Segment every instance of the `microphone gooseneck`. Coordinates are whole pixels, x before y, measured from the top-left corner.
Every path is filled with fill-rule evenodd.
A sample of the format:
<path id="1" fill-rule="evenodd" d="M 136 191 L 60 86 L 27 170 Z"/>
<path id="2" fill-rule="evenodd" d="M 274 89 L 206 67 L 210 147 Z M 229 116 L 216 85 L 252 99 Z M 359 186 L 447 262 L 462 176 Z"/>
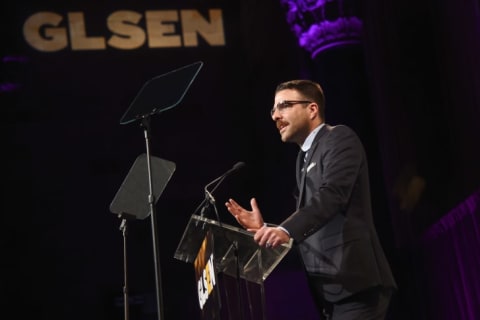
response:
<path id="1" fill-rule="evenodd" d="M 216 208 L 215 203 L 215 199 L 212 195 L 216 189 L 220 186 L 224 179 L 233 173 L 242 168 L 246 166 L 245 162 L 237 162 L 235 165 L 223 174 L 210 182 L 204 187 L 204 191 L 205 197 L 201 204 L 196 208 L 195 213 L 202 207 L 201 214 L 202 218 L 206 210 L 206 207 L 210 204 L 214 206 L 215 212 L 219 221 L 220 221 Z M 214 186 L 210 191 L 209 189 L 213 184 Z"/>
<path id="2" fill-rule="evenodd" d="M 227 171 L 222 175 L 212 181 L 206 185 L 204 189 L 207 193 L 209 187 L 214 184 L 217 183 L 217 184 L 210 192 L 212 194 L 225 178 L 234 172 L 240 169 L 246 165 L 244 162 L 237 162 L 232 168 Z"/>

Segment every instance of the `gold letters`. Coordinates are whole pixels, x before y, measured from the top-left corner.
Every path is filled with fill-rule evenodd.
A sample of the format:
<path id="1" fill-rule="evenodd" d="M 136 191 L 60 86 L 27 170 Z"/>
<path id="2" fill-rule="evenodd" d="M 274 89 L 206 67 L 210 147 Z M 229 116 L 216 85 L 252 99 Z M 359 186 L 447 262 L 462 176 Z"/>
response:
<path id="1" fill-rule="evenodd" d="M 108 41 L 108 45 L 114 48 L 126 50 L 139 48 L 144 44 L 146 37 L 144 30 L 137 25 L 142 18 L 142 15 L 133 11 L 116 11 L 107 18 L 107 26 L 109 30 L 113 32 L 113 34 Z"/>
<path id="2" fill-rule="evenodd" d="M 84 16 L 82 12 L 72 12 L 68 13 L 69 27 L 71 43 L 72 50 L 101 50 L 106 48 L 105 41 L 104 37 L 87 37 L 86 32 L 85 21 Z"/>
<path id="3" fill-rule="evenodd" d="M 111 34 L 106 35 L 98 34 L 98 30 L 86 24 L 84 12 L 69 12 L 64 16 L 54 12 L 38 12 L 27 18 L 23 26 L 23 32 L 25 40 L 30 46 L 39 51 L 48 52 L 60 51 L 69 47 L 74 51 L 85 50 L 106 50 L 107 46 L 121 50 L 130 50 L 137 49 L 145 45 L 150 48 L 195 47 L 199 46 L 198 37 L 203 38 L 205 44 L 212 46 L 225 46 L 225 39 L 222 14 L 221 9 L 209 9 L 207 20 L 196 10 L 147 10 L 144 15 L 134 11 L 123 10 L 111 13 L 106 20 L 106 25 Z M 140 25 L 143 17 L 145 28 Z"/>
<path id="4" fill-rule="evenodd" d="M 146 24 L 148 33 L 149 47 L 155 48 L 162 47 L 181 47 L 181 40 L 180 36 L 175 34 L 175 23 L 179 20 L 177 11 L 170 10 L 168 11 L 146 11 Z"/>
<path id="5" fill-rule="evenodd" d="M 23 33 L 26 41 L 34 48 L 40 51 L 50 52 L 62 50 L 67 47 L 68 43 L 67 34 L 65 28 L 58 27 L 63 18 L 62 16 L 51 12 L 39 12 L 29 17 L 25 22 L 23 28 Z"/>
<path id="6" fill-rule="evenodd" d="M 213 46 L 220 46 L 225 45 L 225 41 L 223 27 L 222 12 L 219 10 L 210 10 L 210 23 L 204 20 L 196 10 L 182 10 L 181 13 L 182 28 L 183 32 L 184 45 L 189 47 L 198 46 L 198 42 L 197 33 L 201 34 L 208 43 Z"/>

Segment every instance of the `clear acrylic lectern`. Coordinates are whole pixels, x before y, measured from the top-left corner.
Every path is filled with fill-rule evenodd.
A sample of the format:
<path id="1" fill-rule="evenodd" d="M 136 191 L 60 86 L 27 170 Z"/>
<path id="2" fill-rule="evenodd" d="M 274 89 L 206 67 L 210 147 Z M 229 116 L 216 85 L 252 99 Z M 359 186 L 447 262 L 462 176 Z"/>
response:
<path id="1" fill-rule="evenodd" d="M 242 320 L 246 319 L 253 320 L 266 319 L 265 297 L 264 282 L 270 274 L 291 248 L 292 242 L 273 248 L 260 247 L 253 239 L 253 233 L 227 224 L 196 215 L 192 215 L 185 229 L 174 256 L 178 260 L 194 264 L 202 319 Z"/>

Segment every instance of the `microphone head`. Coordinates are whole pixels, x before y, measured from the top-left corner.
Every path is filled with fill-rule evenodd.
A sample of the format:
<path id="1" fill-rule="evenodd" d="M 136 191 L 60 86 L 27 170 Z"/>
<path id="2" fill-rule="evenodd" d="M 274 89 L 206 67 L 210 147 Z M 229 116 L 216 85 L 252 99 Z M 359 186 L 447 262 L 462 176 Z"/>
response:
<path id="1" fill-rule="evenodd" d="M 217 183 L 217 185 L 209 192 L 212 193 L 226 177 L 230 175 L 234 172 L 243 167 L 246 165 L 244 162 L 237 162 L 234 166 L 222 175 L 209 183 L 204 188 L 207 193 L 208 191 L 208 187 L 209 187 L 215 183 Z"/>
<path id="2" fill-rule="evenodd" d="M 247 165 L 246 164 L 245 162 L 237 162 L 233 167 L 232 169 L 235 170 L 239 169 Z"/>

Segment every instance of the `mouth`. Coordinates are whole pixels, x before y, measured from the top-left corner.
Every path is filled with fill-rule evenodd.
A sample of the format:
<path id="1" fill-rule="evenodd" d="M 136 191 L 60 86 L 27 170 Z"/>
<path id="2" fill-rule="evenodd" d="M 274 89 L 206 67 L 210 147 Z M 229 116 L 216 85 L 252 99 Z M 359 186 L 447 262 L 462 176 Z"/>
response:
<path id="1" fill-rule="evenodd" d="M 283 133 L 281 132 L 285 130 L 284 129 L 288 126 L 288 123 L 286 122 L 281 121 L 277 121 L 276 126 L 280 133 Z"/>

